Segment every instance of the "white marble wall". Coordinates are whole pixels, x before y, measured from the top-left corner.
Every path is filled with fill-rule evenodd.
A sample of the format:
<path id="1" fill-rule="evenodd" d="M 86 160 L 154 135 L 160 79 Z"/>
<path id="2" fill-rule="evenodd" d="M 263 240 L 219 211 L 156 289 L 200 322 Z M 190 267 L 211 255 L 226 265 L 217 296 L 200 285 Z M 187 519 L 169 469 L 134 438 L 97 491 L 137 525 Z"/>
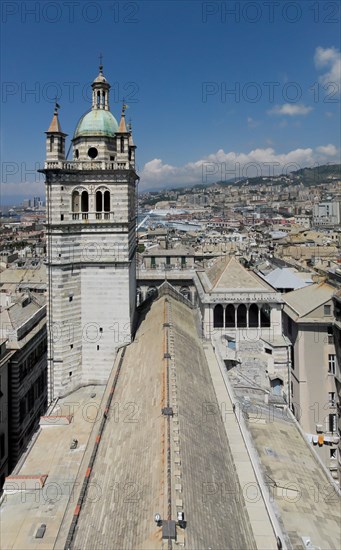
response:
<path id="1" fill-rule="evenodd" d="M 117 347 L 131 338 L 131 328 L 135 311 L 136 278 L 135 267 L 135 184 L 134 175 L 127 171 L 104 171 L 59 173 L 47 173 L 47 202 L 48 206 L 47 227 L 49 294 L 48 320 L 49 332 L 48 345 L 50 398 L 68 393 L 83 384 L 106 382 L 112 367 Z M 82 218 L 74 219 L 72 212 L 72 193 L 75 188 L 86 189 L 89 194 L 89 219 Z M 111 191 L 110 219 L 96 219 L 95 204 L 96 189 L 104 186 Z"/>

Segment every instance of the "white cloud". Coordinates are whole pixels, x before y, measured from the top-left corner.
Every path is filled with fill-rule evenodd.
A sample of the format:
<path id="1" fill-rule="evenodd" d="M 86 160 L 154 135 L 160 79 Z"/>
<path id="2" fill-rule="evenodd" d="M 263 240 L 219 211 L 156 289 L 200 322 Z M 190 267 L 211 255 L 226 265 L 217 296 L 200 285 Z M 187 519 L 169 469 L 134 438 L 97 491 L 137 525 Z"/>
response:
<path id="1" fill-rule="evenodd" d="M 324 73 L 319 77 L 319 82 L 325 85 L 331 84 L 335 86 L 335 90 L 329 89 L 329 93 L 336 92 L 340 93 L 341 85 L 341 55 L 340 51 L 333 47 L 327 48 L 317 47 L 315 51 L 314 59 L 315 65 L 317 69 L 322 69 L 324 68 L 328 71 Z"/>
<path id="2" fill-rule="evenodd" d="M 293 104 L 288 103 L 281 105 L 277 105 L 272 109 L 268 111 L 268 114 L 283 115 L 294 116 L 301 115 L 305 115 L 312 111 L 312 107 L 305 106 L 304 104 Z"/>
<path id="3" fill-rule="evenodd" d="M 247 119 L 247 123 L 249 128 L 257 128 L 255 127 L 259 126 L 260 122 L 255 120 L 251 117 L 248 117 Z"/>
<path id="4" fill-rule="evenodd" d="M 38 182 L 27 182 L 29 181 L 22 182 L 18 182 L 8 181 L 1 183 L 3 197 L 20 197 L 33 198 L 33 196 L 37 196 L 44 197 L 45 191 L 44 181 Z"/>
<path id="5" fill-rule="evenodd" d="M 286 173 L 305 167 L 332 161 L 332 156 L 336 156 L 334 161 L 338 163 L 336 147 L 331 145 L 317 147 L 315 151 L 311 148 L 300 148 L 284 153 L 277 153 L 272 147 L 255 149 L 246 153 L 236 152 L 226 152 L 222 149 L 199 160 L 180 166 L 166 164 L 160 159 L 154 159 L 146 163 L 140 174 L 141 178 L 140 190 L 151 189 L 207 183 L 234 178 L 261 176 L 272 174 Z"/>
<path id="6" fill-rule="evenodd" d="M 324 155 L 332 156 L 336 156 L 337 154 L 337 150 L 334 144 L 329 144 L 325 146 L 320 146 L 316 148 L 316 151 Z"/>

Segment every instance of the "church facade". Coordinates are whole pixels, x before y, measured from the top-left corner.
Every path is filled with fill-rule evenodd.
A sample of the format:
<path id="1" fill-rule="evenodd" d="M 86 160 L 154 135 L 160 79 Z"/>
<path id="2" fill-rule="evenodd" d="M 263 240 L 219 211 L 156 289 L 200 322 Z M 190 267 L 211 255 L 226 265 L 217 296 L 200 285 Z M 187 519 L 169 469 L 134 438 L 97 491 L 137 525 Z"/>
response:
<path id="1" fill-rule="evenodd" d="M 111 112 L 109 102 L 110 85 L 107 81 L 100 66 L 99 74 L 92 84 L 92 109 L 80 118 L 72 140 L 73 158 L 69 161 L 65 156 L 65 135 L 62 131 L 56 106 L 52 121 L 46 135 L 46 160 L 43 172 L 46 180 L 48 304 L 47 318 L 48 326 L 48 353 L 49 399 L 70 393 L 82 385 L 106 383 L 113 364 L 116 351 L 119 346 L 130 341 L 134 319 L 136 299 L 136 185 L 138 178 L 135 169 L 135 149 L 131 128 L 126 125 L 124 104 L 119 125 Z"/>

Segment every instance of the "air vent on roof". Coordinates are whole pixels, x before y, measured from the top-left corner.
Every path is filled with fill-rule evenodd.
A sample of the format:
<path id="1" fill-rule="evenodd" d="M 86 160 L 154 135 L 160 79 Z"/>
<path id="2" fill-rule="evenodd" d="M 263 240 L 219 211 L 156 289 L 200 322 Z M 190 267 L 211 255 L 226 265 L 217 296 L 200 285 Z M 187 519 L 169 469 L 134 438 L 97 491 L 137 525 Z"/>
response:
<path id="1" fill-rule="evenodd" d="M 162 414 L 165 416 L 173 416 L 173 408 L 169 407 L 164 407 L 162 410 Z"/>
<path id="2" fill-rule="evenodd" d="M 29 296 L 25 296 L 22 300 L 21 304 L 23 308 L 27 306 L 31 301 L 30 297 Z"/>
<path id="3" fill-rule="evenodd" d="M 43 538 L 46 530 L 46 524 L 41 524 L 41 525 L 37 530 L 35 537 L 36 538 Z"/>
<path id="4" fill-rule="evenodd" d="M 175 540 L 176 538 L 176 522 L 173 520 L 164 520 L 162 524 L 162 539 L 164 539 L 171 540 L 169 539 Z"/>

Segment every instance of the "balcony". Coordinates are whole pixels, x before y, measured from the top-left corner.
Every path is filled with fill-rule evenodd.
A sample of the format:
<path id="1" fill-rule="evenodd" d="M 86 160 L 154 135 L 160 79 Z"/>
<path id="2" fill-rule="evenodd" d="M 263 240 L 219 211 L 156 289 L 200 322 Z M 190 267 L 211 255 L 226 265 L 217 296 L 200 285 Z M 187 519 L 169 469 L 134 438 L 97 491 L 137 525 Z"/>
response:
<path id="1" fill-rule="evenodd" d="M 133 164 L 129 162 L 118 162 L 96 161 L 46 161 L 44 164 L 44 169 L 46 170 L 50 169 L 67 170 L 108 170 L 112 171 L 119 170 L 126 170 L 135 169 Z"/>
<path id="2" fill-rule="evenodd" d="M 106 220 L 110 220 L 110 217 L 111 213 L 109 212 L 96 212 L 96 220 L 102 220 L 102 219 Z"/>
<path id="3" fill-rule="evenodd" d="M 79 222 L 81 220 L 86 223 L 89 222 L 100 221 L 104 220 L 105 221 L 113 221 L 114 219 L 114 212 L 81 212 L 77 213 L 71 212 L 68 214 L 70 215 L 70 219 L 73 221 Z M 117 213 L 115 221 L 119 221 L 117 218 Z"/>

